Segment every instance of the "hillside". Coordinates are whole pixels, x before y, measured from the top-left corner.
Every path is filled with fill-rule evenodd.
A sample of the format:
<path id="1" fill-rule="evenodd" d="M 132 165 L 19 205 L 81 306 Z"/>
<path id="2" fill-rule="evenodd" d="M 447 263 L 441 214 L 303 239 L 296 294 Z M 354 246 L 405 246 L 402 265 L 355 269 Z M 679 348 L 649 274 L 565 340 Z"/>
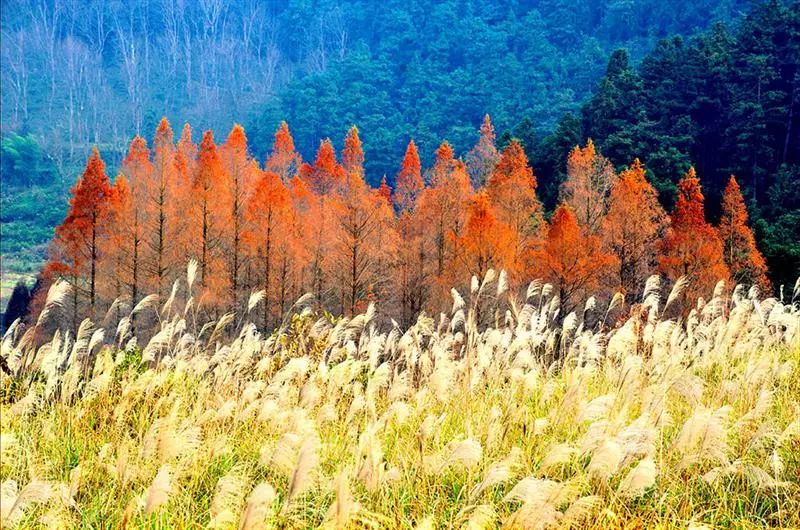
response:
<path id="1" fill-rule="evenodd" d="M 283 119 L 292 124 L 299 150 L 307 158 L 312 157 L 322 136 L 340 134 L 355 122 L 361 128 L 366 146 L 368 179 L 375 184 L 385 172 L 392 180 L 396 159 L 413 133 L 427 162 L 441 139 L 448 138 L 461 153 L 471 146 L 484 113 L 491 113 L 501 131 L 527 115 L 541 132 L 549 131 L 565 110 L 577 110 L 599 80 L 610 51 L 624 45 L 638 59 L 660 38 L 677 32 L 688 36 L 718 20 L 734 20 L 747 2 L 715 0 L 697 3 L 684 10 L 664 9 L 659 2 L 571 2 L 548 0 L 540 2 L 439 2 L 431 8 L 427 2 L 322 2 L 139 3 L 110 4 L 96 0 L 67 7 L 63 0 L 8 0 L 1 11 L 2 95 L 0 114 L 2 125 L 0 243 L 0 309 L 20 277 L 30 282 L 44 260 L 47 241 L 66 210 L 66 192 L 74 182 L 92 144 L 98 144 L 111 167 L 116 169 L 134 132 L 148 136 L 163 115 L 178 125 L 186 121 L 224 135 L 233 119 L 245 123 L 251 133 L 251 148 L 260 159 L 267 153 L 275 126 Z"/>
<path id="2" fill-rule="evenodd" d="M 0 529 L 109 528 L 504 530 L 800 528 L 800 0 L 440 0 L 85 0 L 0 0 Z"/>
<path id="3" fill-rule="evenodd" d="M 704 0 L 676 9 L 654 0 L 636 2 L 551 0 L 483 2 L 470 0 L 373 2 L 361 0 L 194 2 L 167 1 L 111 3 L 95 0 L 69 6 L 62 0 L 8 0 L 2 12 L 3 91 L 2 118 L 4 131 L 30 132 L 37 136 L 68 184 L 93 143 L 98 145 L 111 162 L 118 162 L 130 135 L 151 132 L 163 115 L 178 124 L 188 121 L 221 134 L 229 128 L 232 115 L 252 130 L 255 121 L 264 121 L 267 134 L 283 119 L 294 125 L 301 154 L 311 157 L 320 138 L 356 123 L 368 134 L 369 172 L 377 179 L 394 171 L 392 160 L 412 132 L 426 154 L 444 138 L 449 138 L 459 151 L 470 147 L 478 121 L 488 112 L 502 131 L 528 114 L 543 131 L 551 128 L 566 110 L 575 110 L 592 91 L 612 50 L 624 46 L 638 60 L 660 39 L 675 34 L 691 35 L 717 21 L 735 21 L 750 3 L 742 0 Z"/>
<path id="4" fill-rule="evenodd" d="M 776 286 L 791 280 L 798 264 L 796 170 L 798 154 L 797 10 L 776 2 L 762 4 L 747 18 L 750 3 L 703 2 L 676 11 L 653 2 L 589 2 L 576 4 L 548 1 L 483 5 L 471 2 L 444 2 L 430 8 L 424 3 L 402 2 L 378 10 L 370 3 L 291 3 L 282 8 L 243 3 L 191 5 L 175 12 L 135 3 L 115 9 L 92 1 L 76 11 L 57 3 L 11 2 L 3 14 L 3 114 L 2 215 L 3 297 L 19 274 L 29 277 L 40 267 L 52 229 L 66 210 L 66 194 L 93 143 L 97 143 L 114 176 L 131 134 L 138 131 L 148 137 L 162 115 L 225 135 L 233 118 L 247 125 L 250 152 L 261 161 L 268 155 L 276 125 L 283 119 L 290 122 L 299 154 L 310 161 L 322 137 L 332 136 L 336 147 L 349 125 L 357 124 L 364 142 L 366 179 L 375 186 L 384 173 L 391 186 L 406 142 L 413 136 L 427 167 L 439 142 L 446 138 L 462 158 L 476 142 L 481 118 L 490 113 L 502 148 L 512 136 L 521 140 L 539 182 L 538 194 L 548 213 L 555 207 L 569 149 L 591 137 L 619 170 L 641 157 L 666 209 L 675 201 L 675 183 L 695 163 L 709 198 L 709 215 L 716 220 L 723 186 L 732 172 L 740 179 L 760 246 L 768 258 Z M 34 44 L 27 34 L 49 37 L 50 47 Z M 79 69 L 53 69 L 56 60 Z M 236 53 L 227 53 L 232 43 L 242 41 Z M 703 33 L 716 20 L 728 22 Z"/>

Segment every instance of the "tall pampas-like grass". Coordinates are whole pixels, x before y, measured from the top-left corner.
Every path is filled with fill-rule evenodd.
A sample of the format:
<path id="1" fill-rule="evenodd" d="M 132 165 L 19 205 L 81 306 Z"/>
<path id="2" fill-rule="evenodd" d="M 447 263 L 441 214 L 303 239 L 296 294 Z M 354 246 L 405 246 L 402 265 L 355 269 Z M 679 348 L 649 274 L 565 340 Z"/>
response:
<path id="1" fill-rule="evenodd" d="M 6 480 L 0 486 L 0 522 L 5 526 L 11 527 L 17 524 L 25 515 L 27 511 L 37 504 L 45 503 L 51 499 L 55 494 L 53 487 L 50 483 L 44 481 L 38 480 L 31 481 L 19 490 L 16 482 L 12 480 Z"/>
<path id="2" fill-rule="evenodd" d="M 150 514 L 158 510 L 168 502 L 172 489 L 172 470 L 170 466 L 166 464 L 160 467 L 152 482 L 146 492 L 144 499 L 144 509 L 145 513 Z"/>
<path id="3" fill-rule="evenodd" d="M 0 356 L 11 369 L 0 374 L 0 524 L 4 528 L 54 527 L 295 528 L 570 528 L 725 526 L 800 527 L 800 461 L 793 458 L 800 432 L 800 306 L 779 298 L 766 298 L 748 286 L 719 285 L 701 301 L 685 301 L 686 279 L 665 286 L 657 275 L 647 280 L 643 293 L 594 294 L 567 315 L 555 287 L 538 279 L 518 294 L 503 271 L 490 271 L 461 294 L 454 289 L 449 314 L 421 315 L 405 330 L 374 304 L 345 319 L 314 311 L 310 295 L 299 298 L 271 333 L 263 334 L 253 316 L 267 294 L 253 292 L 240 314 L 214 314 L 196 292 L 196 261 L 162 305 L 152 296 L 131 309 L 123 299 L 101 323 L 84 320 L 76 331 L 56 329 L 69 286 L 56 286 L 38 330 L 16 323 L 1 341 Z"/>
<path id="4" fill-rule="evenodd" d="M 247 498 L 245 508 L 242 513 L 239 524 L 239 530 L 254 530 L 264 527 L 272 509 L 272 506 L 276 499 L 277 494 L 274 488 L 270 483 L 262 482 L 255 486 Z"/>
<path id="5" fill-rule="evenodd" d="M 54 313 L 59 310 L 63 309 L 67 297 L 72 290 L 72 286 L 67 282 L 63 280 L 57 280 L 49 287 L 44 306 L 37 319 L 36 324 L 37 327 L 43 323 Z"/>
<path id="6" fill-rule="evenodd" d="M 292 473 L 287 491 L 287 503 L 292 501 L 297 496 L 313 487 L 315 480 L 315 474 L 319 465 L 319 456 L 318 451 L 319 441 L 313 437 L 309 437 L 303 443 L 300 449 L 296 465 Z"/>
<path id="7" fill-rule="evenodd" d="M 655 462 L 650 458 L 646 458 L 641 461 L 628 473 L 620 484 L 618 490 L 622 495 L 630 497 L 638 497 L 644 494 L 646 490 L 652 487 L 655 483 L 657 475 L 657 470 Z"/>

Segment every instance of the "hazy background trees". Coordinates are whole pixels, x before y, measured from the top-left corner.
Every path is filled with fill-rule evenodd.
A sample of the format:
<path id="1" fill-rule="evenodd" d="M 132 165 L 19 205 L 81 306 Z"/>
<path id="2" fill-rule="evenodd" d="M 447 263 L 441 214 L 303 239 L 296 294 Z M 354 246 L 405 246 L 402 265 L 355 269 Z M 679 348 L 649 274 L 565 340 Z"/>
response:
<path id="1" fill-rule="evenodd" d="M 717 19 L 731 19 L 746 1 L 703 0 L 680 9 L 664 9 L 659 2 L 569 2 L 562 0 L 483 2 L 452 0 L 443 2 L 335 0 L 277 2 L 205 0 L 145 0 L 141 1 L 7 0 L 2 7 L 2 130 L 33 134 L 52 159 L 64 179 L 71 181 L 92 144 L 98 144 L 112 164 L 120 160 L 131 135 L 153 130 L 162 115 L 177 123 L 188 121 L 221 134 L 234 118 L 249 125 L 260 122 L 269 135 L 278 119 L 287 118 L 296 130 L 299 150 L 310 157 L 323 131 L 339 130 L 357 122 L 365 132 L 366 149 L 372 152 L 368 173 L 389 173 L 396 150 L 402 148 L 413 130 L 424 152 L 429 152 L 446 136 L 460 150 L 473 140 L 474 122 L 490 111 L 500 131 L 515 124 L 522 115 L 531 114 L 538 128 L 550 128 L 565 110 L 575 109 L 590 94 L 612 48 L 625 45 L 637 59 L 659 38 L 678 32 L 689 34 Z"/>
<path id="2" fill-rule="evenodd" d="M 761 246 L 776 280 L 794 277 L 800 262 L 800 196 L 797 190 L 800 137 L 799 25 L 797 1 L 700 0 L 676 6 L 659 0 L 624 1 L 510 0 L 497 1 L 449 0 L 434 3 L 421 0 L 293 0 L 288 2 L 152 0 L 137 1 L 9 0 L 2 3 L 0 51 L 2 60 L 2 213 L 3 285 L 9 295 L 16 280 L 8 270 L 34 272 L 42 263 L 44 245 L 66 211 L 66 191 L 74 183 L 93 144 L 98 146 L 114 180 L 133 134 L 142 134 L 149 142 L 161 116 L 167 116 L 177 129 L 187 121 L 222 138 L 236 120 L 248 129 L 250 156 L 263 163 L 270 151 L 275 130 L 283 119 L 291 125 L 297 150 L 304 160 L 313 160 L 321 139 L 331 135 L 339 151 L 345 131 L 357 123 L 365 152 L 364 179 L 375 187 L 384 175 L 392 186 L 397 163 L 412 136 L 424 167 L 429 167 L 443 138 L 470 167 L 494 155 L 481 149 L 479 128 L 485 113 L 491 114 L 499 151 L 517 138 L 534 170 L 543 212 L 548 219 L 555 209 L 570 150 L 590 137 L 618 171 L 638 156 L 665 209 L 670 210 L 677 195 L 677 182 L 694 163 L 707 195 L 710 218 L 716 223 L 722 193 L 731 172 L 737 176 Z"/>

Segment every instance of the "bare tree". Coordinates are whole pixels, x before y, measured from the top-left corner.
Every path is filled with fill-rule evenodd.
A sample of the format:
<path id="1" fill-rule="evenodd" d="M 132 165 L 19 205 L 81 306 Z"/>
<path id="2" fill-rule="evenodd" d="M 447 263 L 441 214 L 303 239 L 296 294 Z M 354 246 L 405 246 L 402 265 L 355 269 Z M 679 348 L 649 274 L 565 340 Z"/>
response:
<path id="1" fill-rule="evenodd" d="M 180 121 L 187 120 L 217 129 L 229 126 L 231 111 L 236 115 L 267 102 L 297 70 L 321 71 L 346 54 L 349 38 L 344 12 L 338 8 L 291 30 L 305 32 L 298 54 L 288 54 L 281 44 L 282 30 L 275 6 L 260 0 L 242 0 L 238 4 L 220 0 L 145 0 L 133 2 L 110 2 L 102 0 L 5 0 L 0 47 L 3 86 L 0 113 L 3 123 L 18 131 L 23 126 L 34 132 L 63 175 L 72 175 L 92 144 L 100 144 L 110 165 L 120 160 L 131 134 L 146 132 L 156 117 L 144 111 L 150 109 Z"/>
<path id="2" fill-rule="evenodd" d="M 143 101 L 142 92 L 146 85 L 143 73 L 142 63 L 143 59 L 143 51 L 146 45 L 137 42 L 137 35 L 139 31 L 136 22 L 135 9 L 131 8 L 127 14 L 126 20 L 118 14 L 115 21 L 116 27 L 116 34 L 119 41 L 119 51 L 121 55 L 125 84 L 129 101 L 132 122 L 137 134 L 141 132 L 143 119 Z"/>
<path id="3" fill-rule="evenodd" d="M 2 49 L 2 59 L 6 67 L 2 71 L 4 82 L 13 101 L 13 116 L 11 124 L 18 127 L 28 122 L 28 89 L 29 81 L 27 61 L 26 33 L 22 31 L 6 32 L 5 30 L 2 34 L 2 40 L 5 44 Z"/>

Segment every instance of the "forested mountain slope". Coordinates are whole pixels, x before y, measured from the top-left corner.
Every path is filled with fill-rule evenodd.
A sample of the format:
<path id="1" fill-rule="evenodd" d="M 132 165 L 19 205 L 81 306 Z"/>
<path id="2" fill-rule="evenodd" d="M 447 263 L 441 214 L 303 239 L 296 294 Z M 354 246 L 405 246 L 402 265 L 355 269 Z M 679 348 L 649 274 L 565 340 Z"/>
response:
<path id="1" fill-rule="evenodd" d="M 264 112 L 265 129 L 272 131 L 280 118 L 292 123 L 302 154 L 312 155 L 321 136 L 333 135 L 356 122 L 365 133 L 372 174 L 392 173 L 394 160 L 412 132 L 427 154 L 446 136 L 458 150 L 470 147 L 479 121 L 488 111 L 502 130 L 529 114 L 539 128 L 548 129 L 565 111 L 577 108 L 593 89 L 613 48 L 626 47 L 638 59 L 659 39 L 676 33 L 691 34 L 717 20 L 734 20 L 749 3 L 741 0 L 705 0 L 687 3 L 679 9 L 660 1 L 623 2 L 616 0 L 569 2 L 564 0 L 442 1 L 293 0 L 289 2 L 152 0 L 137 2 L 110 2 L 94 0 L 79 4 L 58 0 L 10 0 L 3 3 L 2 30 L 3 77 L 2 118 L 4 131 L 32 132 L 69 182 L 95 142 L 112 162 L 135 133 L 149 134 L 163 115 L 175 123 L 189 122 L 222 135 L 233 118 L 248 125 Z"/>
<path id="2" fill-rule="evenodd" d="M 776 285 L 794 277 L 800 259 L 797 175 L 799 140 L 798 7 L 796 3 L 723 1 L 690 2 L 678 9 L 659 2 L 466 2 L 304 2 L 274 3 L 165 0 L 161 2 L 125 3 L 92 2 L 67 8 L 63 0 L 14 0 L 3 4 L 2 181 L 3 270 L 33 271 L 39 266 L 45 244 L 67 206 L 64 192 L 73 182 L 93 143 L 99 146 L 114 175 L 133 133 L 150 138 L 162 114 L 178 126 L 189 119 L 198 130 L 211 127 L 221 138 L 234 120 L 246 124 L 253 156 L 263 161 L 271 147 L 273 131 L 281 120 L 289 121 L 299 153 L 312 160 L 321 138 L 331 136 L 337 149 L 349 125 L 357 124 L 364 140 L 366 179 L 375 186 L 385 173 L 391 185 L 407 141 L 413 136 L 425 167 L 431 165 L 435 149 L 445 137 L 465 160 L 476 141 L 483 114 L 491 113 L 501 149 L 514 137 L 520 139 L 538 179 L 538 193 L 548 212 L 555 208 L 570 149 L 590 137 L 619 170 L 640 158 L 664 205 L 671 208 L 677 181 L 694 162 L 708 197 L 709 216 L 716 221 L 722 190 L 730 173 L 737 175 Z"/>

